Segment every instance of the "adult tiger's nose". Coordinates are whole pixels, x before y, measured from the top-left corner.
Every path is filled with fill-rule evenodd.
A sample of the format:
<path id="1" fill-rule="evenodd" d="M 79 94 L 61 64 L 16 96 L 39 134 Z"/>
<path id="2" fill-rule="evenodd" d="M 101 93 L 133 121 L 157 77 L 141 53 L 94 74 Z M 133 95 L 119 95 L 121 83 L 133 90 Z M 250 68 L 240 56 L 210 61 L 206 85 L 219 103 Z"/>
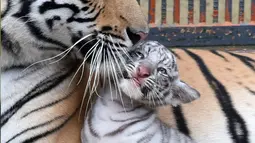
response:
<path id="1" fill-rule="evenodd" d="M 151 73 L 150 74 L 150 69 L 147 67 L 143 65 L 140 65 L 137 69 L 137 74 L 138 78 L 145 78 L 149 77 Z"/>
<path id="2" fill-rule="evenodd" d="M 132 42 L 134 44 L 135 44 L 141 40 L 144 40 L 148 35 L 149 31 L 150 30 L 146 28 L 140 29 L 136 29 L 128 27 L 126 30 L 127 32 L 127 34 L 129 38 Z"/>

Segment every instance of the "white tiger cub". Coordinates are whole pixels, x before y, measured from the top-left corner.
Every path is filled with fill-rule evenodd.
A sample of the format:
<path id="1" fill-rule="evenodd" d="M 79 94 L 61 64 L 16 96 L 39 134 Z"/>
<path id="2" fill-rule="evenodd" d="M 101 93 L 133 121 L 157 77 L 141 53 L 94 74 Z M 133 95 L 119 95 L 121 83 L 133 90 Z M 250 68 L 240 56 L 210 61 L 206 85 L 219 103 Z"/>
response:
<path id="1" fill-rule="evenodd" d="M 129 52 L 130 57 L 126 59 L 126 65 L 121 68 L 119 81 L 114 81 L 111 83 L 117 83 L 120 88 L 116 88 L 115 84 L 110 84 L 103 87 L 99 93 L 100 97 L 96 101 L 85 121 L 81 135 L 83 143 L 135 143 L 160 143 L 158 142 L 166 143 L 170 142 L 177 143 L 187 143 L 194 142 L 191 138 L 172 128 L 170 128 L 158 119 L 155 108 L 159 106 L 168 105 L 177 105 L 183 103 L 187 103 L 199 98 L 200 94 L 194 89 L 180 80 L 175 57 L 167 48 L 155 41 L 148 41 L 139 45 L 133 50 Z"/>

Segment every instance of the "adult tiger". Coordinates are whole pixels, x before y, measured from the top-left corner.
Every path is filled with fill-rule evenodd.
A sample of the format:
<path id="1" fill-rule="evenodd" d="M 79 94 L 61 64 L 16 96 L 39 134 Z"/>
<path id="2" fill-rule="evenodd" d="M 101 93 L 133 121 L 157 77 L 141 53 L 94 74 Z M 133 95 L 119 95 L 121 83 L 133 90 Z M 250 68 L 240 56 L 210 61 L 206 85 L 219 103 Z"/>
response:
<path id="1" fill-rule="evenodd" d="M 83 119 L 78 122 L 78 110 L 80 106 L 84 89 L 84 85 L 88 79 L 84 78 L 82 82 L 78 76 L 84 72 L 75 73 L 84 56 L 90 55 L 88 59 L 91 62 L 97 60 L 98 55 L 112 54 L 107 58 L 101 59 L 99 63 L 106 63 L 112 55 L 131 46 L 145 37 L 149 30 L 146 20 L 136 0 L 31 0 L 1 0 L 1 18 L 2 58 L 1 62 L 2 66 L 1 83 L 1 143 L 13 142 L 80 142 L 80 129 Z M 27 68 L 25 68 L 34 63 L 37 63 Z M 81 83 L 76 86 L 77 82 Z M 73 80 L 74 73 L 76 75 Z"/>
<path id="2" fill-rule="evenodd" d="M 167 107 L 160 109 L 159 111 L 161 118 L 172 126 L 177 128 L 181 131 L 192 137 L 196 141 L 199 143 L 255 143 L 255 62 L 255 53 L 251 50 L 248 52 L 220 51 L 214 50 L 205 50 L 191 49 L 185 50 L 177 49 L 173 49 L 178 60 L 180 75 L 182 79 L 201 93 L 201 98 L 189 104 L 179 106 L 175 108 Z"/>

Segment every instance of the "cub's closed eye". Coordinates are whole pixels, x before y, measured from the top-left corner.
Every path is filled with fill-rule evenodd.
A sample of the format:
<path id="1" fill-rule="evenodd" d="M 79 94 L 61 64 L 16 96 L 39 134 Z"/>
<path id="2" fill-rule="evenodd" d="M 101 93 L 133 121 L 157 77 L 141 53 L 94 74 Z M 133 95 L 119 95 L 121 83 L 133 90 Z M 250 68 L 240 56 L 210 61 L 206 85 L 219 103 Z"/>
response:
<path id="1" fill-rule="evenodd" d="M 137 51 L 134 51 L 130 53 L 130 56 L 137 59 L 141 59 L 145 57 L 144 56 L 141 52 Z"/>
<path id="2" fill-rule="evenodd" d="M 163 74 L 167 74 L 167 72 L 165 68 L 159 67 L 157 70 L 158 72 Z"/>
<path id="3" fill-rule="evenodd" d="M 137 57 L 141 59 L 142 58 L 144 58 L 144 56 L 141 52 L 137 51 L 136 53 Z"/>

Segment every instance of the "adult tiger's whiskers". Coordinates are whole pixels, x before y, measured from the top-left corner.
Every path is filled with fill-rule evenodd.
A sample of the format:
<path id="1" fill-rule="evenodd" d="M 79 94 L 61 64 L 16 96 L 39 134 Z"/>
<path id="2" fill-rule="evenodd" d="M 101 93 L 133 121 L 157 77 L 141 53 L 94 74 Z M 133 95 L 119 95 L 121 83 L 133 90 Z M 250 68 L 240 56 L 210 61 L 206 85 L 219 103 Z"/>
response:
<path id="1" fill-rule="evenodd" d="M 126 65 L 123 60 L 124 60 L 123 56 L 117 51 L 119 50 L 116 50 L 119 57 L 120 57 L 121 61 L 122 64 L 126 71 L 129 71 L 127 66 Z M 129 59 L 132 63 L 133 62 L 132 58 L 131 58 L 126 49 L 122 48 L 119 48 Z M 133 99 L 130 97 L 131 104 L 133 105 Z M 112 41 L 113 43 L 113 40 L 111 36 L 110 36 Z M 117 43 L 119 47 L 122 47 L 118 44 L 120 43 Z M 121 71 L 122 76 L 123 78 L 123 75 Z M 135 89 L 138 91 L 138 88 Z M 132 82 L 134 83 L 133 79 Z M 115 45 L 114 46 L 115 48 Z"/>
<path id="2" fill-rule="evenodd" d="M 103 43 L 102 41 L 101 46 L 97 53 L 95 60 L 96 64 L 95 65 L 96 70 L 95 68 L 95 77 L 91 91 L 93 94 L 94 92 L 99 96 L 96 89 L 97 89 L 99 83 L 100 71 L 102 56 L 102 54 L 104 42 Z"/>
<path id="3" fill-rule="evenodd" d="M 86 54 L 84 57 L 84 59 L 80 66 L 78 68 L 71 80 L 68 86 L 68 88 L 69 88 L 76 75 L 77 75 L 81 67 L 83 67 L 83 69 L 82 70 L 84 70 L 84 66 L 86 61 L 92 53 L 96 52 L 96 48 L 98 45 L 100 41 L 99 39 L 96 44 L 95 42 L 95 45 L 93 46 L 92 47 Z M 80 79 L 78 83 L 77 82 L 77 86 L 79 84 L 81 79 L 83 75 L 83 71 L 82 72 L 82 74 Z"/>
<path id="4" fill-rule="evenodd" d="M 95 34 L 90 34 L 85 36 L 79 40 L 69 48 L 64 51 L 60 53 L 55 56 L 42 60 L 36 62 L 32 64 L 25 68 L 22 72 L 24 72 L 31 67 L 37 64 L 52 60 L 54 60 L 54 59 L 59 57 L 61 58 L 57 60 L 50 63 L 48 64 L 52 64 L 57 62 L 61 60 L 69 53 L 70 53 L 71 50 L 78 44 L 82 41 L 91 36 Z M 64 55 L 61 57 L 59 56 Z"/>
<path id="5" fill-rule="evenodd" d="M 103 87 L 105 87 L 106 75 L 106 61 L 105 63 L 106 59 L 106 54 L 103 54 L 103 62 L 104 60 L 103 65 Z M 104 49 L 102 50 L 106 50 L 108 49 Z M 105 51 L 104 53 L 106 53 Z"/>
<path id="6" fill-rule="evenodd" d="M 22 24 L 24 24 L 24 25 L 29 22 L 36 21 L 35 18 L 33 21 L 33 18 L 29 17 L 29 14 L 26 14 L 26 15 L 19 17 L 13 21 L 12 22 L 12 26 L 11 24 L 12 28 L 16 29 L 15 28 L 14 26 L 13 28 L 13 24 L 14 24 L 20 20 L 20 19 L 24 18 L 28 18 L 24 23 L 22 20 Z M 1 25 L 2 30 L 4 28 L 6 28 L 4 27 L 8 25 L 8 27 L 10 23 L 8 23 Z M 19 26 L 20 26 L 20 25 L 19 24 Z"/>
<path id="7" fill-rule="evenodd" d="M 112 66 L 111 66 L 112 68 L 114 77 L 113 78 L 115 86 L 116 89 L 117 87 L 117 91 L 116 92 L 118 91 L 119 92 L 119 96 L 120 96 L 123 107 L 125 112 L 126 112 L 125 106 L 122 98 L 122 93 L 118 85 L 119 85 L 118 77 L 116 72 L 117 72 L 114 65 L 112 64 L 116 64 L 118 68 L 120 73 L 121 73 L 122 77 L 123 77 L 122 73 L 120 72 L 121 70 L 119 63 L 117 62 L 117 58 L 116 58 L 114 53 L 113 52 L 111 48 L 115 48 L 111 46 L 110 50 L 114 58 L 110 58 L 111 62 L 110 62 Z"/>
<path id="8" fill-rule="evenodd" d="M 123 56 L 121 55 L 113 43 L 113 47 L 111 48 L 114 48 L 121 62 L 123 68 L 124 66 L 125 70 L 127 70 L 126 65 L 125 65 Z M 111 51 L 116 62 L 115 62 L 119 70 L 120 75 L 121 73 L 121 78 L 124 78 L 121 68 L 118 62 L 117 63 L 117 59 L 115 55 L 112 50 Z M 121 92 L 119 87 L 120 86 L 116 87 L 118 90 L 119 91 L 121 100 L 122 100 L 122 92 Z M 119 86 L 119 83 L 119 82 L 117 77 L 116 76 L 116 80 Z M 113 41 L 113 40 L 111 36 L 110 36 L 112 43 Z M 131 101 L 131 105 L 132 104 L 132 100 L 130 97 Z M 121 50 L 124 51 L 124 50 L 125 49 Z M 125 108 L 124 109 L 126 112 Z M 122 49 L 121 47 L 120 49 Z M 127 56 L 129 56 L 128 54 Z M 123 105 L 124 107 L 124 104 Z"/>
<path id="9" fill-rule="evenodd" d="M 109 68 L 112 73 L 111 72 L 111 76 L 109 73 L 109 80 L 108 78 L 109 82 L 112 78 L 114 85 L 114 87 L 117 88 L 116 78 L 115 73 L 115 66 L 113 65 L 114 61 L 112 61 L 112 59 L 111 54 L 112 54 L 110 50 L 107 51 L 109 66 L 111 68 Z M 115 93 L 116 91 L 115 95 L 117 96 L 117 92 L 118 92 L 116 89 Z"/>
<path id="10" fill-rule="evenodd" d="M 123 48 L 120 48 L 120 49 L 127 57 L 131 62 L 134 62 L 130 55 L 129 55 L 127 50 Z M 122 47 L 118 44 L 120 43 L 117 43 L 119 47 Z"/>
<path id="11" fill-rule="evenodd" d="M 84 44 L 80 47 L 82 48 L 79 48 L 79 51 L 78 49 L 77 53 L 81 51 L 84 46 L 91 42 L 95 40 L 99 40 L 96 38 L 94 38 L 88 41 Z"/>
<path id="12" fill-rule="evenodd" d="M 109 70 L 111 68 L 107 68 L 108 82 L 109 84 L 111 97 L 111 98 L 113 102 L 112 92 L 111 81 L 110 83 L 111 76 Z M 108 63 L 109 61 L 109 52 L 107 48 L 106 52 L 107 58 L 106 57 Z M 109 64 L 108 66 L 110 66 Z"/>
<path id="13" fill-rule="evenodd" d="M 98 48 L 96 47 L 100 44 L 98 42 L 95 47 L 93 46 L 94 48 L 93 53 L 91 57 L 90 69 L 88 78 L 87 83 L 85 88 L 84 93 L 82 100 L 81 107 L 79 112 L 79 116 L 81 115 L 82 109 L 85 99 L 86 96 L 89 90 L 89 96 L 89 97 L 87 101 L 87 104 L 85 110 L 86 108 L 85 115 L 87 112 L 89 103 L 91 99 L 93 93 L 90 92 L 91 90 L 91 85 L 92 77 L 94 76 L 93 71 L 94 70 L 96 65 L 95 64 L 96 59 L 95 56 L 96 58 L 98 54 L 99 54 L 96 49 Z M 101 42 L 101 40 L 97 41 L 100 42 Z"/>

